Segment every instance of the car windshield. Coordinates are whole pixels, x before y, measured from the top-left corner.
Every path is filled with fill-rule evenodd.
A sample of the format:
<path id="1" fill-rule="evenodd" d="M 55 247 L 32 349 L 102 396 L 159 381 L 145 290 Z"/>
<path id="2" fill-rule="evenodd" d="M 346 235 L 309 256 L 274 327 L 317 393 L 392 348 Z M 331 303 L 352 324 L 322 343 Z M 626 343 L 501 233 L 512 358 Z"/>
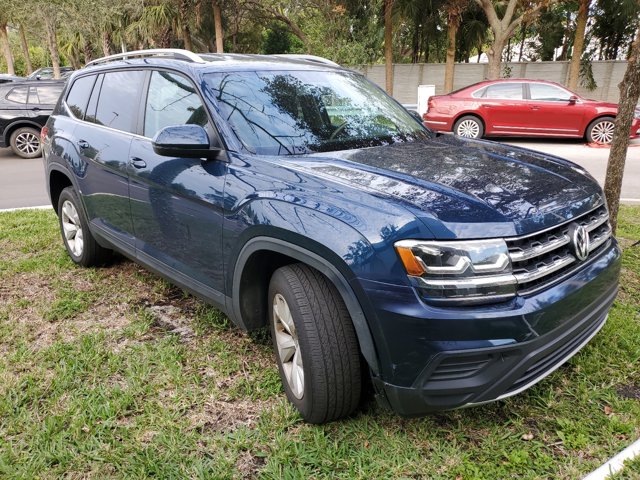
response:
<path id="1" fill-rule="evenodd" d="M 330 151 L 377 146 L 428 138 L 429 132 L 402 107 L 360 75 L 347 72 L 305 71 L 243 71 L 206 74 L 207 83 L 215 98 L 219 112 L 228 123 L 244 146 L 253 153 L 271 155 L 288 155 Z"/>

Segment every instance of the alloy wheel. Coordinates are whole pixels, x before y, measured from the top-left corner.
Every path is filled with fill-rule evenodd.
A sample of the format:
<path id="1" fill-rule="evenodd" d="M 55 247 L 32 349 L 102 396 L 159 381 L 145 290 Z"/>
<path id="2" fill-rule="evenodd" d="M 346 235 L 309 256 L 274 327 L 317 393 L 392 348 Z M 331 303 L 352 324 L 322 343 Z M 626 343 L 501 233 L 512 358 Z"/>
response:
<path id="1" fill-rule="evenodd" d="M 458 126 L 456 132 L 457 135 L 462 137 L 469 138 L 478 138 L 480 132 L 480 128 L 477 122 L 473 120 L 463 120 Z"/>
<path id="2" fill-rule="evenodd" d="M 70 251 L 77 257 L 81 257 L 83 252 L 84 244 L 83 232 L 78 213 L 73 203 L 69 201 L 65 201 L 62 206 L 61 213 L 62 226 L 65 239 Z"/>
<path id="3" fill-rule="evenodd" d="M 15 145 L 18 150 L 26 155 L 33 155 L 39 150 L 40 146 L 40 141 L 35 133 L 29 132 L 20 132 L 15 138 Z"/>
<path id="4" fill-rule="evenodd" d="M 277 350 L 288 385 L 292 393 L 297 399 L 302 399 L 304 392 L 304 375 L 302 359 L 297 332 L 290 309 L 284 297 L 279 292 L 274 296 L 273 303 L 273 318 Z"/>
<path id="5" fill-rule="evenodd" d="M 610 144 L 612 141 L 615 127 L 614 122 L 605 120 L 595 124 L 591 131 L 591 137 L 594 142 L 604 144 Z"/>

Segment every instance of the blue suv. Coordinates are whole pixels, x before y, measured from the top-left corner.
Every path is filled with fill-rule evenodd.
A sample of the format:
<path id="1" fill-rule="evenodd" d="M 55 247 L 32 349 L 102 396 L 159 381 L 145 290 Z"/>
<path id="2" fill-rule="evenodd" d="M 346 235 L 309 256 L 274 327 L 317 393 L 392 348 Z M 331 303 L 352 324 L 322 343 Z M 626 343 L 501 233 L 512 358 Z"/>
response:
<path id="1" fill-rule="evenodd" d="M 431 132 L 390 97 L 360 75 L 317 57 L 195 54 L 177 50 L 138 51 L 100 59 L 73 74 L 42 134 L 49 195 L 58 214 L 64 245 L 75 263 L 88 267 L 106 262 L 111 251 L 118 251 L 224 311 L 235 324 L 247 330 L 269 325 L 285 393 L 307 422 L 320 423 L 342 418 L 355 410 L 368 377 L 379 401 L 405 417 L 482 403 L 515 395 L 547 376 L 578 351 L 602 328 L 617 291 L 621 254 L 611 231 L 602 189 L 581 167 L 562 159 L 522 149 Z"/>

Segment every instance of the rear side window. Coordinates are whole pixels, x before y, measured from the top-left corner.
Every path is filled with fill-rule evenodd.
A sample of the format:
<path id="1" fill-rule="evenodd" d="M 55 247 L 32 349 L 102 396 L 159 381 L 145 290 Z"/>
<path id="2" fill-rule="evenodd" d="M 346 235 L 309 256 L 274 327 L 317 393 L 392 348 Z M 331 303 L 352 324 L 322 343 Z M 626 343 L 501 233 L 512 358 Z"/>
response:
<path id="1" fill-rule="evenodd" d="M 145 71 L 129 71 L 109 72 L 104 75 L 96 112 L 96 123 L 102 125 L 126 132 L 135 133 L 135 128 L 136 115 L 139 105 L 139 97 L 145 76 Z"/>
<path id="2" fill-rule="evenodd" d="M 28 87 L 18 87 L 14 88 L 7 94 L 6 99 L 10 101 L 15 103 L 26 104 L 28 95 Z"/>
<path id="3" fill-rule="evenodd" d="M 34 87 L 30 87 L 29 99 L 29 103 L 36 104 L 53 105 L 57 103 L 59 97 L 62 92 L 64 86 L 62 84 L 58 85 L 47 85 Z"/>
<path id="4" fill-rule="evenodd" d="M 204 107 L 193 85 L 184 76 L 162 71 L 153 71 L 151 78 L 148 93 L 145 112 L 144 136 L 151 138 L 164 127 L 172 125 L 195 124 L 205 127 L 208 122 Z"/>
<path id="5" fill-rule="evenodd" d="M 484 94 L 484 98 L 493 99 L 504 99 L 521 100 L 523 99 L 522 88 L 522 83 L 504 83 L 500 84 L 492 85 L 488 86 Z"/>
<path id="6" fill-rule="evenodd" d="M 67 96 L 66 103 L 74 116 L 79 119 L 84 119 L 88 100 L 95 81 L 95 76 L 85 76 L 77 79 L 73 84 Z"/>

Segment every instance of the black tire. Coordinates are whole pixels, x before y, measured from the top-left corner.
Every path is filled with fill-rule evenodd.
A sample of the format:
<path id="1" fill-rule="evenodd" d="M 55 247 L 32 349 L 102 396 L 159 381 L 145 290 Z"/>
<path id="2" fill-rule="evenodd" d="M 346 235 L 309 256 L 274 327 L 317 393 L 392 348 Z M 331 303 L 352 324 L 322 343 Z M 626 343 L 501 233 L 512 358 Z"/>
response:
<path id="1" fill-rule="evenodd" d="M 472 115 L 467 115 L 458 119 L 455 123 L 453 129 L 453 134 L 467 138 L 482 138 L 484 134 L 484 127 L 482 121 L 478 118 Z"/>
<path id="2" fill-rule="evenodd" d="M 88 223 L 76 193 L 73 187 L 67 187 L 61 192 L 58 203 L 57 210 L 60 229 L 64 245 L 72 260 L 77 264 L 87 267 L 102 265 L 108 261 L 111 256 L 111 250 L 104 248 L 97 243 L 91 233 L 88 227 Z M 76 229 L 74 233 L 73 229 L 74 225 Z M 67 235 L 65 229 L 69 232 Z"/>
<path id="3" fill-rule="evenodd" d="M 278 269 L 272 276 L 269 288 L 269 321 L 278 367 L 286 395 L 293 405 L 298 409 L 305 421 L 316 424 L 325 423 L 350 415 L 359 404 L 362 386 L 361 366 L 358 342 L 350 316 L 342 299 L 333 285 L 319 272 L 303 264 L 294 264 Z M 287 378 L 282 358 L 279 352 L 278 342 L 287 332 L 283 330 L 283 323 L 276 320 L 274 304 L 282 311 L 282 298 L 287 303 L 295 329 L 292 340 L 296 337 L 297 345 L 293 350 L 298 352 L 302 362 L 300 368 L 304 375 L 301 388 L 296 385 L 292 386 Z M 295 363 L 295 354 L 290 363 Z"/>
<path id="4" fill-rule="evenodd" d="M 602 117 L 595 120 L 587 127 L 586 134 L 586 139 L 587 143 L 610 144 L 613 138 L 614 127 L 616 118 L 608 116 L 609 117 Z"/>
<path id="5" fill-rule="evenodd" d="M 34 128 L 28 127 L 21 127 L 12 132 L 9 141 L 11 149 L 16 155 L 26 159 L 40 157 L 42 150 L 42 146 L 40 140 L 40 132 Z"/>

